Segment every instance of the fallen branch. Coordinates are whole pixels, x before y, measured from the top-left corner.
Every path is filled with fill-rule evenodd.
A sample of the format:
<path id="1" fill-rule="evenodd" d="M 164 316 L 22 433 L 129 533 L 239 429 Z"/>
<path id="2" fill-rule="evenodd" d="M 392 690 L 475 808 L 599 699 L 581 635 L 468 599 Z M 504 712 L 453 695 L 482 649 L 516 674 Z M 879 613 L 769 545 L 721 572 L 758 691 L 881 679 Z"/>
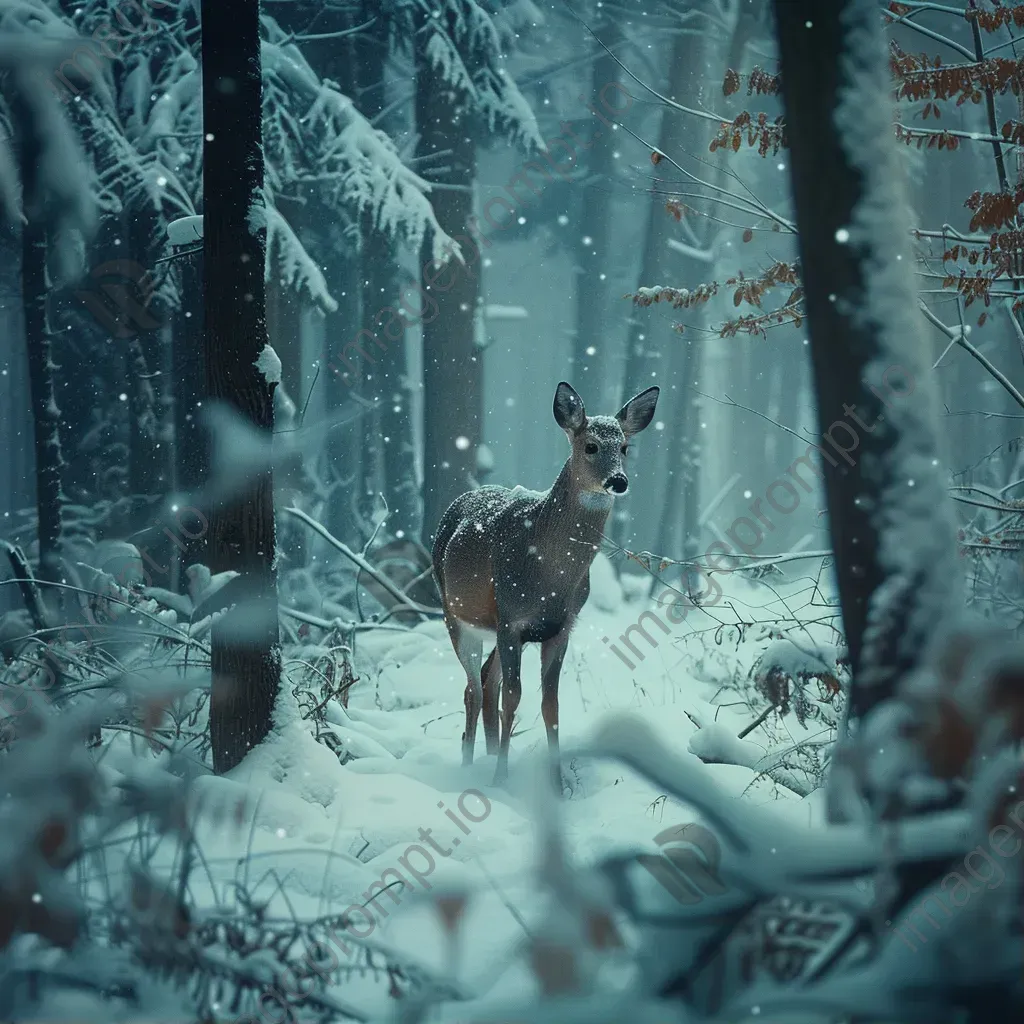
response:
<path id="1" fill-rule="evenodd" d="M 300 509 L 288 506 L 284 511 L 298 519 L 338 550 L 357 566 L 377 581 L 400 604 L 417 613 L 424 619 L 443 615 L 442 609 L 420 605 L 412 601 L 393 582 L 371 565 L 368 561 L 330 533 L 326 528 Z"/>
<path id="2" fill-rule="evenodd" d="M 806 778 L 798 778 L 794 770 L 784 763 L 785 758 L 803 745 L 821 745 L 810 739 L 766 751 L 751 741 L 734 736 L 728 729 L 717 723 L 704 721 L 699 713 L 687 715 L 699 728 L 690 738 L 687 750 L 706 764 L 728 764 L 746 768 L 802 797 L 806 796 L 821 784 L 810 769 L 799 767 L 799 771 Z M 774 705 L 770 705 L 767 712 L 774 710 Z M 754 727 L 744 730 L 744 735 Z"/>
<path id="3" fill-rule="evenodd" d="M 6 553 L 11 565 L 14 576 L 20 590 L 34 629 L 45 630 L 48 624 L 44 605 L 29 563 L 21 548 L 5 540 L 0 540 L 0 545 Z"/>
<path id="4" fill-rule="evenodd" d="M 280 606 L 280 613 L 285 616 L 321 629 L 327 630 L 337 628 L 344 632 L 378 629 L 406 632 L 410 631 L 409 627 L 387 624 L 383 622 L 364 622 L 348 621 L 337 618 L 330 620 L 320 617 L 285 606 Z"/>

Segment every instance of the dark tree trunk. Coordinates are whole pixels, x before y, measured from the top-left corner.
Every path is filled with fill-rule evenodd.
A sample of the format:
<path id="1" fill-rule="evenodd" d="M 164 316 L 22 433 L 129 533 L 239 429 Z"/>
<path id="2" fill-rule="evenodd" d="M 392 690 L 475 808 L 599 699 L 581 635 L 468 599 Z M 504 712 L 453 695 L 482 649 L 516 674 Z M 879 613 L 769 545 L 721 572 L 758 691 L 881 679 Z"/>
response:
<path id="1" fill-rule="evenodd" d="M 387 528 L 404 536 L 418 536 L 421 525 L 420 493 L 417 483 L 412 427 L 412 393 L 405 336 L 392 344 L 380 333 L 391 314 L 382 312 L 399 304 L 399 273 L 393 243 L 366 216 L 362 232 L 362 327 L 374 333 L 389 348 L 375 367 L 367 367 L 364 393 L 378 404 L 375 410 L 364 421 L 370 429 L 363 434 L 368 467 L 367 482 L 378 476 L 391 513 Z M 387 28 L 379 21 L 354 39 L 354 54 L 358 88 L 357 106 L 367 119 L 377 118 L 385 108 L 387 97 L 385 89 L 388 47 Z M 376 3 L 364 4 L 359 21 L 371 21 Z"/>
<path id="2" fill-rule="evenodd" d="M 671 318 L 659 307 L 634 310 L 630 322 L 621 402 L 653 384 L 660 384 L 673 406 L 682 409 L 697 399 L 690 387 L 698 376 L 699 340 L 674 331 Z M 649 495 L 648 502 L 633 502 L 623 518 L 615 522 L 620 541 L 626 541 L 627 533 L 647 539 L 659 534 L 655 552 L 674 555 L 669 546 L 659 547 L 669 528 L 664 516 L 657 516 L 659 502 L 654 500 L 660 484 L 663 495 L 662 507 L 677 520 L 683 511 L 678 504 L 691 495 L 695 505 L 698 485 L 691 456 L 694 435 L 681 432 L 690 425 L 680 416 L 669 413 L 680 433 L 667 431 L 658 439 L 666 454 L 659 460 L 645 452 L 637 458 L 632 471 L 637 493 Z M 708 263 L 672 252 L 667 243 L 678 233 L 675 222 L 665 207 L 663 192 L 672 186 L 658 179 L 653 184 L 639 285 L 648 287 L 671 285 L 691 288 L 707 276 Z M 667 93 L 672 100 L 688 104 L 698 102 L 707 43 L 703 33 L 679 31 L 673 39 Z M 702 139 L 708 133 L 687 116 L 666 106 L 663 110 L 658 143 L 660 151 L 680 163 L 696 138 Z M 663 172 L 669 181 L 677 181 L 679 172 L 663 161 Z M 696 525 L 684 517 L 685 531 L 692 532 Z M 688 319 L 699 314 L 698 310 L 689 310 Z M 675 383 L 675 390 L 668 392 L 668 384 Z"/>
<path id="3" fill-rule="evenodd" d="M 379 507 L 379 495 L 385 491 L 383 424 L 383 404 L 387 402 L 391 388 L 393 361 L 405 353 L 405 332 L 390 346 L 382 325 L 390 320 L 390 312 L 380 313 L 397 306 L 394 277 L 387 262 L 390 244 L 378 234 L 372 213 L 365 212 L 360 223 L 359 292 L 360 328 L 378 337 L 387 350 L 375 363 L 363 362 L 360 368 L 359 393 L 365 404 L 359 421 L 360 473 L 358 479 L 357 506 L 361 520 L 370 523 Z M 379 95 L 384 83 L 374 79 L 363 64 L 371 49 L 357 38 L 353 41 L 354 67 L 358 70 L 356 91 L 361 112 L 369 118 L 374 114 L 363 106 L 362 97 Z"/>
<path id="4" fill-rule="evenodd" d="M 0 462 L 0 536 L 8 534 L 19 520 L 15 513 L 30 506 L 33 500 L 33 464 L 31 438 L 33 434 L 27 364 L 27 346 L 23 341 L 23 305 L 21 295 L 19 240 L 17 233 L 8 229 L 0 229 L 0 337 L 10 339 L 0 356 L 0 398 L 0 434 L 5 440 L 4 456 Z M 17 606 L 18 596 L 13 587 L 0 587 L 0 614 Z"/>
<path id="5" fill-rule="evenodd" d="M 424 429 L 424 489 L 423 540 L 429 546 L 440 519 L 453 500 L 471 487 L 476 471 L 476 453 L 482 438 L 482 355 L 476 346 L 475 327 L 478 299 L 478 277 L 452 269 L 439 277 L 446 290 L 431 289 L 438 308 L 437 316 L 423 321 Z M 432 195 L 433 206 L 440 227 L 450 235 L 467 233 L 473 211 L 473 187 L 476 169 L 476 145 L 470 112 L 461 108 L 450 88 L 421 55 L 416 69 L 416 122 L 420 137 L 419 155 L 424 157 L 446 150 L 445 173 L 434 176 L 455 187 L 440 189 Z M 431 239 L 425 239 L 420 266 L 431 261 Z"/>
<path id="6" fill-rule="evenodd" d="M 196 493 L 206 480 L 209 462 L 207 437 L 200 426 L 201 403 L 205 394 L 204 313 L 203 252 L 198 252 L 176 261 L 180 271 L 181 302 L 172 320 L 172 351 L 174 459 L 174 489 L 183 494 Z M 180 584 L 180 568 L 205 561 L 207 536 L 202 521 L 190 514 L 190 521 L 184 521 L 184 529 L 177 531 L 178 539 L 173 555 L 172 587 Z"/>
<path id="7" fill-rule="evenodd" d="M 361 421 L 355 396 L 361 394 L 362 363 L 353 361 L 353 370 L 347 370 L 339 358 L 348 342 L 359 330 L 361 292 L 358 260 L 354 253 L 335 249 L 327 264 L 325 276 L 330 293 L 338 303 L 335 312 L 325 314 L 323 363 L 328 369 L 324 377 L 325 413 L 328 425 L 324 445 L 333 490 L 328 504 L 326 522 L 332 533 L 344 540 L 361 545 L 362 539 L 358 501 L 362 478 Z"/>
<path id="8" fill-rule="evenodd" d="M 699 517 L 701 434 L 695 427 L 699 411 L 698 397 L 686 384 L 701 377 L 701 339 L 696 336 L 685 336 L 678 339 L 669 361 L 671 375 L 678 385 L 674 392 L 667 418 L 668 447 L 660 514 L 657 521 L 654 553 L 696 562 L 699 552 L 700 532 L 698 522 Z M 687 569 L 688 586 L 693 593 L 700 594 L 700 589 L 695 572 Z M 651 585 L 651 594 L 661 585 L 656 577 Z M 681 541 L 681 549 L 674 546 Z"/>
<path id="9" fill-rule="evenodd" d="M 361 519 L 369 523 L 379 506 L 378 495 L 385 491 L 384 446 L 382 429 L 383 407 L 391 390 L 391 360 L 404 352 L 404 334 L 374 365 L 363 361 L 359 381 L 359 394 L 365 404 L 359 422 L 358 436 L 361 453 L 358 486 L 358 507 Z M 389 286 L 394 284 L 393 278 L 389 281 L 386 267 L 380 264 L 388 247 L 375 233 L 372 214 L 367 214 L 362 218 L 359 260 L 359 295 L 360 327 L 381 338 L 382 344 L 389 344 L 381 329 L 380 310 L 396 307 L 395 294 L 388 294 Z M 391 314 L 385 313 L 382 319 L 387 322 Z"/>
<path id="10" fill-rule="evenodd" d="M 418 536 L 422 525 L 422 505 L 417 477 L 412 420 L 412 385 L 409 375 L 406 341 L 404 337 L 389 347 L 385 356 L 372 371 L 371 388 L 366 389 L 379 404 L 374 417 L 366 421 L 375 424 L 373 436 L 366 438 L 368 456 L 373 464 L 379 463 L 383 490 L 391 513 L 387 528 L 404 536 Z M 364 238 L 364 286 L 362 300 L 363 326 L 380 334 L 381 323 L 380 310 L 398 305 L 398 273 L 393 244 L 378 232 Z"/>
<path id="11" fill-rule="evenodd" d="M 230 5 L 217 0 L 202 0 L 204 162 L 205 352 L 208 399 L 227 404 L 267 436 L 273 429 L 273 385 L 256 365 L 267 345 L 264 276 L 266 236 L 263 184 L 259 0 L 238 0 Z M 237 570 L 249 584 L 243 601 L 217 622 L 212 635 L 212 684 L 210 726 L 214 770 L 220 774 L 236 766 L 270 729 L 281 668 L 275 572 L 275 528 L 270 467 L 249 480 L 243 490 L 211 507 L 208 564 L 213 572 Z"/>
<path id="12" fill-rule="evenodd" d="M 651 287 L 679 282 L 688 288 L 706 271 L 707 265 L 672 253 L 667 242 L 677 234 L 676 222 L 666 209 L 663 195 L 680 174 L 665 161 L 661 166 L 666 180 L 656 176 L 652 185 L 639 285 Z M 672 320 L 663 316 L 644 315 L 638 309 L 630 322 L 621 401 L 652 385 L 659 371 L 664 378 L 667 370 L 664 353 L 673 347 L 679 335 L 671 329 Z M 673 40 L 667 91 L 670 98 L 682 103 L 697 99 L 704 56 L 704 34 L 679 31 Z M 694 134 L 694 124 L 682 113 L 665 106 L 662 111 L 658 143 L 660 151 L 678 162 L 683 160 Z"/>
<path id="13" fill-rule="evenodd" d="M 52 341 L 49 328 L 46 279 L 47 231 L 43 222 L 32 219 L 23 227 L 22 258 L 22 288 L 28 373 L 35 435 L 36 491 L 40 575 L 45 579 L 55 581 L 61 578 L 58 559 L 62 525 L 63 496 L 61 487 L 63 463 L 60 439 L 60 411 L 57 404 L 54 382 L 55 367 L 52 360 Z"/>
<path id="14" fill-rule="evenodd" d="M 909 252 L 907 204 L 891 131 L 890 86 L 884 41 L 875 5 L 859 0 L 775 0 L 791 171 L 820 429 L 854 454 L 845 457 L 825 444 L 819 456 L 825 485 L 843 621 L 854 674 L 848 714 L 853 723 L 892 694 L 896 682 L 917 664 L 947 608 L 957 606 L 960 583 L 951 514 L 935 452 L 936 419 Z"/>
<path id="15" fill-rule="evenodd" d="M 158 335 L 159 353 L 156 361 L 157 373 L 155 388 L 157 407 L 157 434 L 159 449 L 157 484 L 162 494 L 172 492 L 174 485 L 175 448 L 174 432 L 173 353 L 173 337 L 170 323 L 165 323 Z"/>
<path id="16" fill-rule="evenodd" d="M 324 260 L 327 286 L 338 307 L 334 312 L 325 314 L 322 380 L 328 426 L 324 446 L 332 492 L 325 515 L 326 524 L 333 534 L 360 547 L 364 539 L 361 512 L 364 475 L 362 439 L 365 431 L 361 404 L 366 366 L 347 346 L 360 330 L 362 286 L 360 257 L 348 231 L 343 238 L 343 224 L 333 224 L 323 231 L 319 240 L 327 254 Z M 351 98 L 356 94 L 355 44 L 353 35 L 337 39 L 310 40 L 303 51 L 317 73 L 336 82 L 343 93 Z M 343 32 L 353 27 L 352 12 L 324 10 L 321 5 L 299 5 L 294 12 L 298 18 L 316 17 L 322 33 Z"/>
<path id="17" fill-rule="evenodd" d="M 135 335 L 127 341 L 126 369 L 130 387 L 129 471 L 129 490 L 134 512 L 144 511 L 148 506 L 150 500 L 160 489 L 159 477 L 161 461 L 158 433 L 157 398 L 151 380 L 151 375 L 139 336 Z"/>
<path id="18" fill-rule="evenodd" d="M 572 382 L 586 401 L 599 402 L 604 382 L 601 376 L 609 362 L 609 346 L 612 335 L 609 326 L 611 311 L 608 300 L 614 258 L 611 230 L 613 179 L 616 164 L 613 154 L 616 147 L 616 135 L 608 125 L 616 118 L 607 114 L 606 101 L 614 108 L 620 101 L 621 93 L 615 88 L 607 90 L 608 85 L 618 81 L 619 67 L 609 54 L 602 48 L 592 65 L 590 107 L 601 114 L 601 123 L 593 130 L 587 150 L 586 179 L 582 191 L 576 253 L 576 328 L 573 346 Z M 607 23 L 598 30 L 603 42 L 613 49 L 622 37 L 616 25 Z M 607 274 L 606 281 L 601 280 L 601 273 Z"/>

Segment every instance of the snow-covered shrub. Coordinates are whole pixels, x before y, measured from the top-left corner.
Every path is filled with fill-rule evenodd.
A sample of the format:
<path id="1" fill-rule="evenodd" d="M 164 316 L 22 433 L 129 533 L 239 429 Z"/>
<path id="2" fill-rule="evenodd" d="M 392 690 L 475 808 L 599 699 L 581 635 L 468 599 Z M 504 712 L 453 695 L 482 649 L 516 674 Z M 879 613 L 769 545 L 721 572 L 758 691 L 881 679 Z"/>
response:
<path id="1" fill-rule="evenodd" d="M 799 724 L 803 727 L 808 720 L 824 720 L 834 729 L 837 723 L 837 713 L 841 710 L 843 695 L 842 677 L 848 661 L 846 651 L 833 645 L 817 645 L 787 637 L 774 641 L 761 655 L 750 672 L 758 691 L 785 716 L 792 710 Z"/>

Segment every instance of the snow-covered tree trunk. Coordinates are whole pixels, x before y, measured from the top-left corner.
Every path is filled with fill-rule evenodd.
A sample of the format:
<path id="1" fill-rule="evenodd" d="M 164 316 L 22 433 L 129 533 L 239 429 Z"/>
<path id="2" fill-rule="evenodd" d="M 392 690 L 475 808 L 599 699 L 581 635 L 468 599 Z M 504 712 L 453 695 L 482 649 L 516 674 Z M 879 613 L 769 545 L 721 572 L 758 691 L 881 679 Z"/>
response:
<path id="1" fill-rule="evenodd" d="M 36 497 L 40 572 L 43 579 L 60 580 L 58 559 L 62 522 L 62 479 L 63 463 L 60 438 L 61 413 L 57 403 L 54 381 L 55 368 L 52 356 L 52 340 L 49 326 L 47 280 L 47 229 L 42 221 L 31 218 L 24 226 L 22 236 L 22 290 L 28 373 L 35 435 Z"/>
<path id="2" fill-rule="evenodd" d="M 775 0 L 793 196 L 797 220 L 820 429 L 835 442 L 811 456 L 823 471 L 843 621 L 854 673 L 848 716 L 855 721 L 892 693 L 895 683 L 916 665 L 948 608 L 958 605 L 961 580 L 956 558 L 953 522 L 936 451 L 937 415 L 909 248 L 908 202 L 893 135 L 891 87 L 878 7 L 870 0 Z"/>
<path id="3" fill-rule="evenodd" d="M 265 315 L 266 214 L 263 195 L 264 162 L 262 146 L 260 0 L 242 0 L 228 5 L 218 0 L 202 0 L 203 113 L 205 140 L 203 156 L 206 383 L 209 399 L 229 404 L 258 430 L 269 435 L 273 428 L 273 391 L 280 374 L 280 364 L 268 346 Z M 210 727 L 214 769 L 221 774 L 238 764 L 269 730 L 281 672 L 275 569 L 275 528 L 271 469 L 267 468 L 249 480 L 243 490 L 211 507 L 207 562 L 213 572 L 237 571 L 249 582 L 245 600 L 219 620 L 212 633 Z"/>
<path id="4" fill-rule="evenodd" d="M 303 298 L 288 282 L 282 280 L 278 273 L 272 272 L 266 286 L 267 328 L 269 341 L 282 362 L 282 386 L 300 409 L 304 401 L 306 390 L 302 360 L 302 324 Z M 306 209 L 305 205 L 277 195 L 275 200 L 278 211 L 297 235 L 302 236 L 305 232 Z"/>
<path id="5" fill-rule="evenodd" d="M 476 472 L 476 453 L 482 438 L 482 354 L 476 346 L 475 330 L 479 276 L 453 266 L 442 276 L 449 289 L 430 291 L 437 305 L 436 316 L 425 316 L 422 325 L 424 404 L 424 486 L 423 539 L 428 547 L 442 515 L 454 499 L 470 488 Z M 417 55 L 416 79 L 416 124 L 420 136 L 419 157 L 431 157 L 445 169 L 435 175 L 446 187 L 433 193 L 432 201 L 439 226 L 450 236 L 470 233 L 476 160 L 475 120 L 470 111 L 460 103 L 451 87 L 422 53 Z M 428 264 L 434 254 L 431 239 L 424 240 L 420 267 Z M 439 276 L 432 267 L 423 288 Z M 433 154 L 446 153 L 442 161 Z"/>

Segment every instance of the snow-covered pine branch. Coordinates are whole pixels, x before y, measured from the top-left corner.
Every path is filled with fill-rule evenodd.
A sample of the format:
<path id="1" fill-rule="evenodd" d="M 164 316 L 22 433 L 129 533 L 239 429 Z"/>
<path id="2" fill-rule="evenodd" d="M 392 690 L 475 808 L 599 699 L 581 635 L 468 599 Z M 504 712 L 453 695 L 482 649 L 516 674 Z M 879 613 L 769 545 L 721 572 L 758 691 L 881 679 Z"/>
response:
<path id="1" fill-rule="evenodd" d="M 268 194 L 266 198 L 267 236 L 266 248 L 267 252 L 266 275 L 268 282 L 275 273 L 282 285 L 289 290 L 302 295 L 322 312 L 327 313 L 337 310 L 337 302 L 329 293 L 325 279 L 318 265 L 309 255 L 296 234 L 274 205 L 272 196 Z"/>
<path id="2" fill-rule="evenodd" d="M 268 163 L 268 184 L 278 191 L 297 183 L 321 183 L 328 207 L 353 217 L 369 212 L 376 228 L 417 252 L 425 237 L 429 237 L 435 256 L 443 259 L 454 243 L 439 226 L 426 194 L 431 186 L 402 163 L 395 145 L 386 134 L 374 128 L 332 82 L 320 79 L 294 44 L 286 43 L 281 29 L 269 18 L 263 18 L 267 38 L 263 45 L 264 95 L 264 141 Z"/>
<path id="3" fill-rule="evenodd" d="M 490 132 L 502 135 L 527 150 L 543 149 L 545 145 L 532 109 L 503 65 L 502 56 L 505 50 L 496 20 L 477 0 L 404 0 L 385 0 L 382 13 L 392 24 L 393 30 L 402 41 L 415 40 L 412 46 L 425 55 L 432 67 L 479 113 Z"/>
<path id="4" fill-rule="evenodd" d="M 0 0 L 0 72 L 10 72 L 10 82 L 0 103 L 0 134 L 10 152 L 0 155 L 0 202 L 11 219 L 19 220 L 23 211 L 46 209 L 46 217 L 58 234 L 69 239 L 88 237 L 95 228 L 96 212 L 87 177 L 75 172 L 81 161 L 78 144 L 47 82 L 46 71 L 60 63 L 76 40 L 75 33 L 40 0 Z M 20 144 L 36 154 L 24 179 L 19 182 L 13 161 L 14 141 L 20 135 Z M 74 250 L 81 249 L 77 243 L 58 255 L 65 273 L 71 275 L 77 270 Z"/>

